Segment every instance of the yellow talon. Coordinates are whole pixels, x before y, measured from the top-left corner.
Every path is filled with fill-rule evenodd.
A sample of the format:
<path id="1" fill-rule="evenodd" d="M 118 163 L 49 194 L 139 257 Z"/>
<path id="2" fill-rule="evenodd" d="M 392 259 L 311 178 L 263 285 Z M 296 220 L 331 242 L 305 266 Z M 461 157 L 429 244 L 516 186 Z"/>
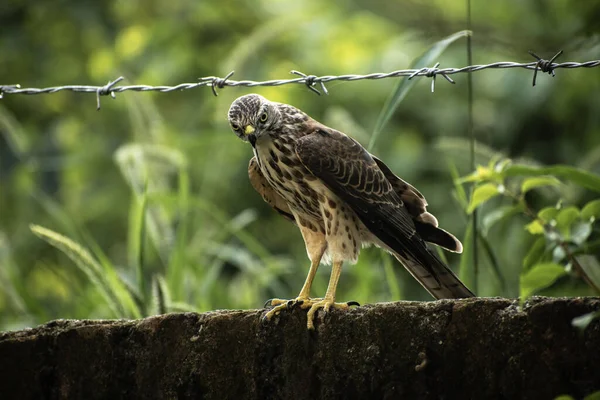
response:
<path id="1" fill-rule="evenodd" d="M 346 303 L 335 303 L 334 300 L 328 299 L 319 299 L 320 301 L 313 302 L 307 314 L 307 328 L 310 330 L 314 330 L 314 319 L 315 315 L 319 309 L 323 309 L 326 314 L 331 308 L 343 310 L 349 309 L 352 304 L 356 302 Z"/>

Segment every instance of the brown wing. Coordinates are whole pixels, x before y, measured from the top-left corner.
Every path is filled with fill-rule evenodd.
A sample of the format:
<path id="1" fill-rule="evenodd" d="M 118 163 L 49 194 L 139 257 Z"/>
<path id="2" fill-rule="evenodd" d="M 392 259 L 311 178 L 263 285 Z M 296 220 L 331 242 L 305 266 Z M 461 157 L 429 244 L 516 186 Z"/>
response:
<path id="1" fill-rule="evenodd" d="M 351 207 L 369 231 L 385 244 L 419 282 L 436 298 L 449 298 L 470 297 L 474 295 L 434 253 L 430 251 L 418 233 L 411 215 L 377 163 L 360 144 L 342 133 L 316 123 L 313 132 L 299 139 L 296 145 L 296 152 L 302 163 L 334 193 Z"/>
<path id="2" fill-rule="evenodd" d="M 281 215 L 287 219 L 295 223 L 295 219 L 291 212 L 287 203 L 281 196 L 274 191 L 260 170 L 255 156 L 249 161 L 248 172 L 250 181 L 255 190 L 261 195 L 263 199 Z"/>
<path id="3" fill-rule="evenodd" d="M 387 179 L 391 184 L 393 189 L 403 202 L 407 210 L 413 219 L 416 229 L 419 234 L 425 241 L 436 244 L 452 252 L 462 253 L 463 247 L 461 242 L 452 234 L 438 227 L 438 222 L 434 215 L 428 212 L 426 208 L 427 202 L 424 196 L 414 187 L 394 174 L 384 162 L 373 156 L 372 157 Z"/>

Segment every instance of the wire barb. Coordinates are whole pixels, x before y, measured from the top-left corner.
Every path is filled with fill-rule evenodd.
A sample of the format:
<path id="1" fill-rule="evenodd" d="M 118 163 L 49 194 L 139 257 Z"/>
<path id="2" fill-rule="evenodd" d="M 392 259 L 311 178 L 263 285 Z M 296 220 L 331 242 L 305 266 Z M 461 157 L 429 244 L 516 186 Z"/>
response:
<path id="1" fill-rule="evenodd" d="M 100 110 L 101 107 L 100 96 L 104 96 L 109 95 L 114 99 L 116 98 L 113 88 L 116 84 L 125 79 L 122 76 L 113 81 L 109 81 L 105 86 L 100 87 L 96 90 L 97 110 Z"/>
<path id="2" fill-rule="evenodd" d="M 211 88 L 215 97 L 219 95 L 218 94 L 216 88 L 222 89 L 227 85 L 227 81 L 234 73 L 234 71 L 230 71 L 224 78 L 214 77 L 212 79 L 211 84 Z M 202 78 L 201 81 L 203 80 Z"/>
<path id="3" fill-rule="evenodd" d="M 18 84 L 14 84 L 12 85 L 0 85 L 0 99 L 2 99 L 5 92 L 12 89 L 19 89 L 22 87 Z"/>
<path id="4" fill-rule="evenodd" d="M 307 75 L 301 72 L 293 70 L 289 73 L 301 76 L 303 79 L 299 81 L 303 81 L 307 87 L 309 89 L 315 93 L 320 96 L 321 92 L 313 86 L 317 83 L 319 83 L 323 92 L 327 95 L 329 94 L 327 89 L 324 83 L 320 78 L 315 75 Z"/>
<path id="5" fill-rule="evenodd" d="M 549 73 L 553 77 L 556 75 L 554 70 L 558 64 L 554 65 L 553 62 L 564 52 L 561 50 L 555 54 L 550 60 L 545 60 L 538 56 L 532 51 L 528 51 L 529 54 L 538 60 L 535 66 L 532 84 L 532 86 L 536 86 L 536 81 L 538 69 L 543 72 Z"/>
<path id="6" fill-rule="evenodd" d="M 408 81 L 409 80 L 416 76 L 424 76 L 432 78 L 431 89 L 432 94 L 435 89 L 435 80 L 437 75 L 441 75 L 443 77 L 452 84 L 455 84 L 455 81 L 450 78 L 446 73 L 438 69 L 440 63 L 438 62 L 431 68 L 425 67 L 417 70 L 408 76 Z"/>
<path id="7" fill-rule="evenodd" d="M 201 87 L 211 87 L 213 94 L 217 96 L 217 89 L 221 89 L 227 86 L 234 87 L 269 87 L 293 84 L 302 84 L 318 95 L 322 93 L 329 94 L 325 84 L 334 81 L 352 82 L 362 80 L 375 80 L 405 77 L 425 76 L 433 78 L 432 83 L 432 92 L 434 88 L 436 76 L 441 75 L 450 83 L 455 84 L 449 75 L 481 71 L 485 69 L 499 69 L 520 68 L 534 71 L 534 86 L 538 69 L 553 75 L 556 69 L 591 68 L 600 67 L 600 60 L 594 60 L 582 62 L 573 62 L 553 63 L 562 52 L 558 52 L 549 62 L 532 54 L 538 61 L 526 63 L 506 62 L 499 62 L 483 65 L 471 65 L 459 68 L 439 68 L 439 63 L 431 68 L 397 70 L 389 72 L 379 72 L 362 75 L 355 74 L 315 76 L 302 73 L 298 71 L 292 71 L 292 73 L 299 76 L 291 79 L 278 79 L 263 81 L 241 80 L 230 80 L 233 71 L 223 78 L 212 76 L 200 78 L 195 83 L 180 83 L 173 86 L 161 86 L 139 85 L 114 86 L 124 78 L 120 77 L 104 86 L 70 85 L 41 88 L 22 88 L 18 85 L 0 85 L 0 97 L 13 94 L 30 95 L 47 94 L 65 91 L 95 93 L 97 98 L 97 108 L 100 109 L 100 96 L 109 95 L 114 98 L 116 93 L 128 91 L 136 91 L 143 92 L 156 91 L 162 93 L 195 89 Z M 319 83 L 321 91 L 316 88 Z"/>

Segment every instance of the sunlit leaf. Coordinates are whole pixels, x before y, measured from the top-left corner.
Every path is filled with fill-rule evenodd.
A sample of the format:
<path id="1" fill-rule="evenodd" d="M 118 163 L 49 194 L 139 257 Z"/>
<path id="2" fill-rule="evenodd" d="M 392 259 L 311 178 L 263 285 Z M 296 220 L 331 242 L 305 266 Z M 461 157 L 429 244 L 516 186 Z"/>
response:
<path id="1" fill-rule="evenodd" d="M 545 230 L 543 224 L 537 219 L 530 223 L 525 226 L 525 228 L 530 234 L 534 235 L 543 234 Z"/>
<path id="2" fill-rule="evenodd" d="M 594 200 L 586 204 L 581 211 L 581 217 L 586 220 L 592 219 L 592 218 L 596 219 L 600 219 L 600 199 L 596 200 Z"/>
<path id="3" fill-rule="evenodd" d="M 467 211 L 470 214 L 481 204 L 500 194 L 497 185 L 490 183 L 484 184 L 475 188 Z"/>
<path id="4" fill-rule="evenodd" d="M 556 186 L 560 185 L 560 181 L 556 178 L 551 176 L 541 176 L 535 177 L 525 179 L 522 183 L 521 187 L 521 191 L 523 194 L 535 188 L 545 186 Z"/>
<path id="5" fill-rule="evenodd" d="M 555 218 L 556 223 L 556 227 L 561 233 L 564 237 L 569 238 L 570 234 L 571 227 L 574 222 L 580 218 L 580 212 L 578 208 L 574 206 L 570 206 L 565 208 L 561 209 Z"/>
<path id="6" fill-rule="evenodd" d="M 546 207 L 544 208 L 538 212 L 538 218 L 545 222 L 546 223 L 548 223 L 555 218 L 559 211 L 559 209 L 555 207 Z"/>
<path id="7" fill-rule="evenodd" d="M 399 105 L 417 81 L 418 79 L 409 79 L 405 77 L 397 84 L 395 90 L 387 100 L 379 116 L 368 145 L 368 150 L 372 149 L 378 137 L 385 126 L 396 110 Z M 420 57 L 412 63 L 411 68 L 416 69 L 433 66 L 440 56 L 448 46 L 459 38 L 469 36 L 472 32 L 465 30 L 455 33 L 439 41 L 432 46 Z"/>
<path id="8" fill-rule="evenodd" d="M 536 292 L 553 284 L 557 279 L 566 274 L 565 268 L 562 266 L 555 263 L 542 263 L 535 265 L 528 271 L 520 277 L 520 293 L 521 301 L 523 301 Z"/>

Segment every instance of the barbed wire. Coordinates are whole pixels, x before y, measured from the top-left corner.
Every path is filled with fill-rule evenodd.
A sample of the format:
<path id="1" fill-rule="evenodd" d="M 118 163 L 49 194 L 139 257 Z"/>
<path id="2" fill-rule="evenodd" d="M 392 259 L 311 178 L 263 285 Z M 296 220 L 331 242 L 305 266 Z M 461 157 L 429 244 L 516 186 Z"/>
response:
<path id="1" fill-rule="evenodd" d="M 451 83 L 455 83 L 449 75 L 475 72 L 487 69 L 503 69 L 520 68 L 534 71 L 532 85 L 535 86 L 538 71 L 555 76 L 555 69 L 591 68 L 600 66 L 600 60 L 595 60 L 583 62 L 575 62 L 553 63 L 563 53 L 562 50 L 549 60 L 542 59 L 533 52 L 529 52 L 537 61 L 528 63 L 508 62 L 498 62 L 482 65 L 473 65 L 460 68 L 439 68 L 440 62 L 429 68 L 398 70 L 385 73 L 374 73 L 363 75 L 354 74 L 338 75 L 326 75 L 322 76 L 308 75 L 292 69 L 291 73 L 299 76 L 298 78 L 261 81 L 243 80 L 236 81 L 230 79 L 234 73 L 233 70 L 223 78 L 212 76 L 200 78 L 197 83 L 183 83 L 173 86 L 161 86 L 139 85 L 115 86 L 125 78 L 121 77 L 102 86 L 76 85 L 69 85 L 41 88 L 21 88 L 19 84 L 7 85 L 0 85 L 0 100 L 5 95 L 14 95 L 18 94 L 31 95 L 55 93 L 61 91 L 96 93 L 97 109 L 100 109 L 100 97 L 109 95 L 114 99 L 116 93 L 128 91 L 137 91 L 141 92 L 154 91 L 163 93 L 194 89 L 200 87 L 211 87 L 214 95 L 218 95 L 217 89 L 240 86 L 247 87 L 270 86 L 280 86 L 290 84 L 302 84 L 318 95 L 323 94 L 314 86 L 319 85 L 323 93 L 329 94 L 325 84 L 334 81 L 346 81 L 375 80 L 407 76 L 409 80 L 415 77 L 432 77 L 431 91 L 435 91 L 435 76 L 441 76 Z"/>

